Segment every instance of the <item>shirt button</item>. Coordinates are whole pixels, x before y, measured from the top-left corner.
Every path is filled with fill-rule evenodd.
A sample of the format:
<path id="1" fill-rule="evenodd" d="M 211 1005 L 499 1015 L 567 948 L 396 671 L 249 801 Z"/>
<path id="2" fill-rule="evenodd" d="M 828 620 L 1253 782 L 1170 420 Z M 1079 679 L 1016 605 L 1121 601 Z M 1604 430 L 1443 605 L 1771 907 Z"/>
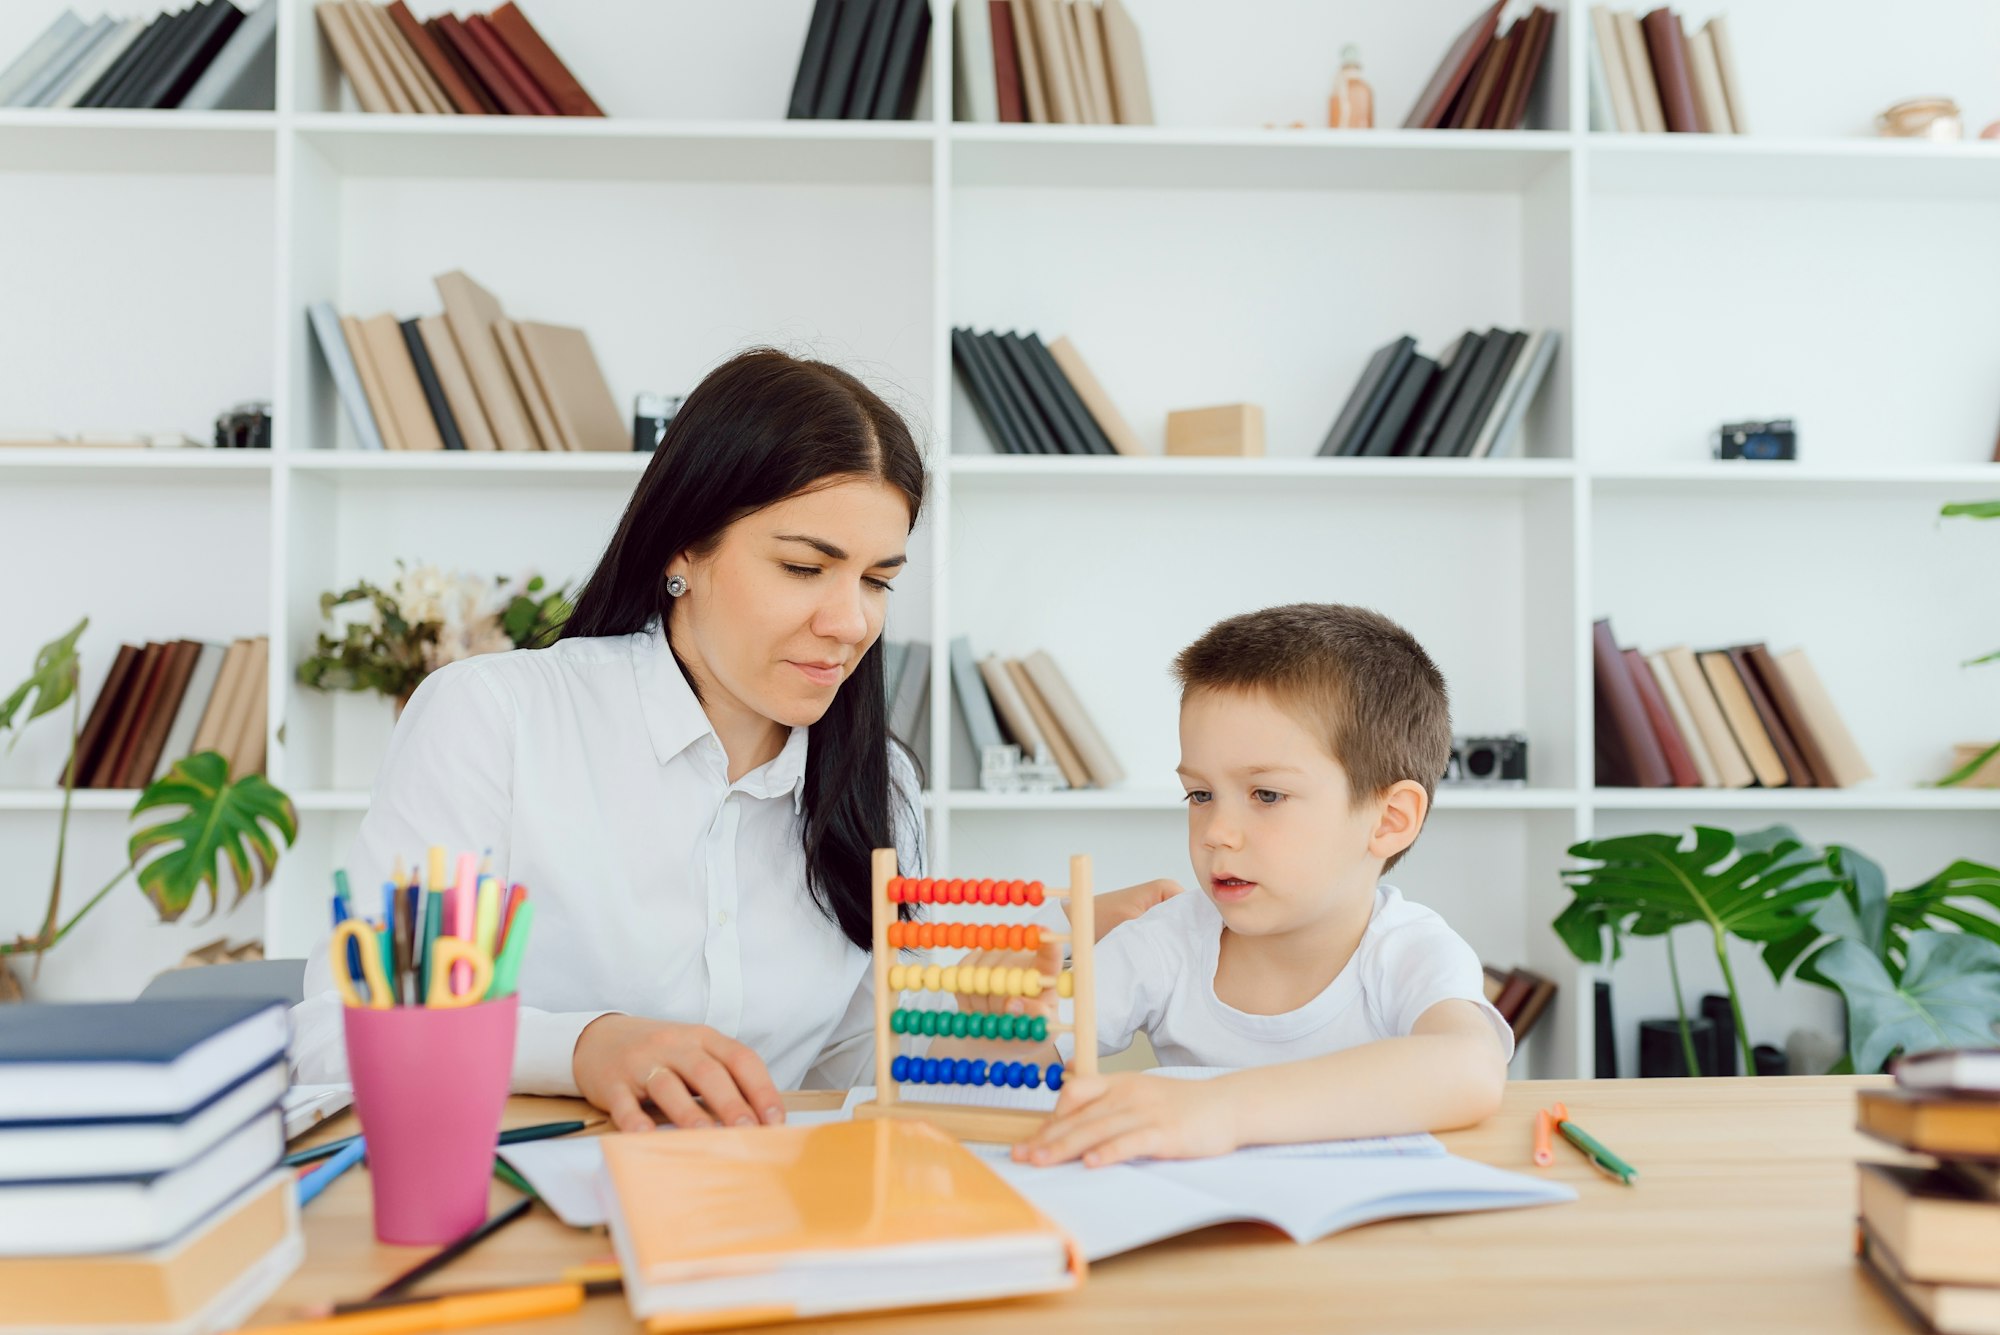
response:
<path id="1" fill-rule="evenodd" d="M 730 915 L 727 910 L 722 910 L 717 912 L 715 921 L 717 926 L 727 926 L 730 919 Z"/>

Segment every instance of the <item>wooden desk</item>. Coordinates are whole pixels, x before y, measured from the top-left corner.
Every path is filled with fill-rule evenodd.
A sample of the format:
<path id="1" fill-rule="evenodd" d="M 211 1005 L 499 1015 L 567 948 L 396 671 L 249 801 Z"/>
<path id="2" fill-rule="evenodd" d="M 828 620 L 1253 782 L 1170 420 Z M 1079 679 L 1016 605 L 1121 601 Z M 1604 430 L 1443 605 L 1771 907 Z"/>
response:
<path id="1" fill-rule="evenodd" d="M 1103 1261 L 1078 1293 L 1022 1303 L 800 1325 L 846 1335 L 945 1332 L 1045 1335 L 1111 1329 L 1136 1332 L 1433 1331 L 1900 1331 L 1910 1329 L 1860 1270 L 1852 1255 L 1856 1158 L 1896 1156 L 1853 1131 L 1855 1089 L 1887 1083 L 1884 1077 L 1515 1082 L 1500 1113 L 1479 1128 L 1442 1137 L 1455 1153 L 1515 1171 L 1546 1173 L 1577 1188 L 1578 1202 L 1536 1209 L 1382 1222 L 1301 1247 L 1262 1227 L 1228 1225 Z M 357 1168 L 306 1210 L 307 1262 L 253 1324 L 287 1319 L 304 1303 L 360 1296 L 428 1253 L 373 1243 L 365 1171 Z M 436 1276 L 431 1288 L 518 1283 L 610 1253 L 603 1232 L 572 1232 L 540 1208 Z M 1560 1098 L 1589 1130 L 1641 1170 L 1634 1188 L 1605 1179 L 1560 1141 L 1554 1167 L 1536 1171 L 1530 1161 L 1533 1111 Z M 597 1299 L 573 1319 L 506 1327 L 523 1332 L 634 1330 L 622 1299 Z M 577 1115 L 572 1102 L 523 1098 L 509 1104 L 509 1126 Z M 326 1124 L 326 1136 L 353 1130 L 345 1117 Z M 496 1186 L 496 1206 L 517 1197 Z"/>

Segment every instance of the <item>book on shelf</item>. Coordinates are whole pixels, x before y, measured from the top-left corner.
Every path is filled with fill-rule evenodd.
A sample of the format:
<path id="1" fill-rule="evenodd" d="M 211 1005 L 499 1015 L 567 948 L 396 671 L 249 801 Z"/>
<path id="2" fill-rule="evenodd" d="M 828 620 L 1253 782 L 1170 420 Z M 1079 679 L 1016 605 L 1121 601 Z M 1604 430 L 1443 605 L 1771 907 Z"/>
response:
<path id="1" fill-rule="evenodd" d="M 1122 0 L 959 0 L 955 7 L 954 117 L 970 123 L 1153 124 L 1151 95 L 1140 32 Z"/>
<path id="2" fill-rule="evenodd" d="M 1554 999 L 1558 986 L 1554 981 L 1532 970 L 1521 968 L 1502 969 L 1491 965 L 1483 965 L 1485 996 L 1512 1029 L 1517 1045 L 1528 1036 Z"/>
<path id="3" fill-rule="evenodd" d="M 1036 333 L 979 333 L 967 327 L 951 330 L 953 361 L 958 379 L 996 452 L 1015 454 L 1139 454 L 1141 450 L 1135 434 L 1073 345 L 1064 337 L 1045 345 Z"/>
<path id="4" fill-rule="evenodd" d="M 927 734 L 931 647 L 926 641 L 910 641 L 905 646 L 901 669 L 889 704 L 888 719 L 891 733 L 913 751 L 922 755 L 924 748 L 920 743 Z"/>
<path id="5" fill-rule="evenodd" d="M 202 0 L 184 9 L 147 18 L 102 16 L 87 23 L 66 8 L 0 73 L 0 105 L 11 107 L 224 110 L 270 110 L 274 108 L 277 0 L 267 0 L 247 11 L 228 0 Z"/>
<path id="6" fill-rule="evenodd" d="M 1451 98 L 1438 129 L 1520 129 L 1543 65 L 1555 25 L 1555 13 L 1538 5 L 1501 31 L 1496 30 L 1477 52 L 1473 64 Z M 1446 62 L 1464 58 L 1455 45 Z"/>
<path id="7" fill-rule="evenodd" d="M 968 636 L 956 636 L 950 645 L 953 693 L 969 738 L 976 749 L 1011 742 L 1030 760 L 1056 763 L 1066 788 L 1109 787 L 1123 782 L 1126 775 L 1085 705 L 1050 654 L 1039 649 L 1018 659 L 992 655 L 978 657 Z"/>
<path id="8" fill-rule="evenodd" d="M 1511 331 L 1495 328 L 1483 335 L 1468 329 L 1433 358 L 1418 353 L 1416 337 L 1405 334 L 1376 350 L 1364 366 L 1317 452 L 1323 457 L 1485 457 L 1508 452 L 1523 435 L 1526 414 L 1539 392 L 1561 344 L 1558 330 Z"/>
<path id="9" fill-rule="evenodd" d="M 1591 126 L 1628 133 L 1748 133 L 1740 79 L 1726 15 L 1716 14 L 1690 34 L 1682 17 L 1666 6 L 1640 14 L 1595 3 L 1589 9 L 1590 68 L 1602 71 L 1601 83 L 1593 72 Z"/>
<path id="10" fill-rule="evenodd" d="M 141 646 L 121 645 L 91 707 L 76 748 L 74 787 L 142 789 L 164 775 L 175 761 L 204 750 L 222 751 L 236 776 L 263 771 L 267 714 L 265 668 L 268 664 L 265 640 L 242 639 L 229 646 L 186 640 Z M 68 766 L 55 780 L 60 787 L 67 776 Z"/>
<path id="11" fill-rule="evenodd" d="M 788 119 L 911 120 L 926 79 L 931 18 L 929 0 L 816 0 L 809 18 L 786 115 Z"/>
<path id="12" fill-rule="evenodd" d="M 326 46 L 364 113 L 381 114 L 482 115 L 493 114 L 602 117 L 606 114 L 563 60 L 511 0 L 485 14 L 471 13 L 463 18 L 447 13 L 420 22 L 401 0 L 383 6 L 364 0 L 318 0 L 313 9 Z"/>
<path id="13" fill-rule="evenodd" d="M 1845 787 L 1873 776 L 1802 648 L 1774 655 L 1761 643 L 1698 652 L 1678 645 L 1649 654 L 1618 646 L 1607 619 L 1593 626 L 1593 662 L 1599 787 Z"/>

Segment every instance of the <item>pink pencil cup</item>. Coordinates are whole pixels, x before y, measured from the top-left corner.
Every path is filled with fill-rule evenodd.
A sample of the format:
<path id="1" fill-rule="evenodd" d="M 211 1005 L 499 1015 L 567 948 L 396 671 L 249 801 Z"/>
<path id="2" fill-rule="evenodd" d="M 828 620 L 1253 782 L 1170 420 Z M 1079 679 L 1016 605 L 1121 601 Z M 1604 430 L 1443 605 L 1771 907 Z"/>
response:
<path id="1" fill-rule="evenodd" d="M 344 1009 L 346 1043 L 356 1109 L 367 1146 L 366 1161 L 372 1181 L 374 1233 L 380 1242 L 404 1245 L 440 1245 L 454 1241 L 485 1221 L 499 1127 L 509 1087 L 517 1025 L 518 997 L 510 996 L 461 1008 L 395 1007 L 378 1011 L 353 1006 Z"/>

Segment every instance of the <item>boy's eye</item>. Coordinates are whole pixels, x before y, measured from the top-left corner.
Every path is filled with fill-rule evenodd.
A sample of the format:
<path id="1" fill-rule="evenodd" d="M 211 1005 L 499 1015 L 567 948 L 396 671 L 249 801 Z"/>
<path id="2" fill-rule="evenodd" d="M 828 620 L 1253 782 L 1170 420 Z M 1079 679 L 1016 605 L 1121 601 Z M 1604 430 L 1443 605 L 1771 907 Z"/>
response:
<path id="1" fill-rule="evenodd" d="M 1283 795 L 1272 790 L 1264 789 L 1251 790 L 1253 798 L 1258 802 L 1265 805 L 1275 805 L 1283 800 Z"/>
<path id="2" fill-rule="evenodd" d="M 1205 804 L 1211 799 L 1211 794 L 1205 790 L 1191 790 L 1185 794 L 1185 800 L 1191 805 L 1200 805 Z"/>

